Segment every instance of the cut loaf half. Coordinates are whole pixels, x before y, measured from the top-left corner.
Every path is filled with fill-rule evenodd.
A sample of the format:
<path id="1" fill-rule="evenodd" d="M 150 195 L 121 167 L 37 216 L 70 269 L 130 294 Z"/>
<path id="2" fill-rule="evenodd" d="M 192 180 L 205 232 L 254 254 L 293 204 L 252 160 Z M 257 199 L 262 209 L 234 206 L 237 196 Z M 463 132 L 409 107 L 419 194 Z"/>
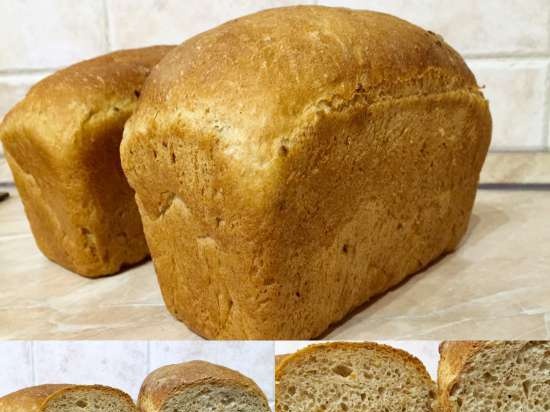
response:
<path id="1" fill-rule="evenodd" d="M 165 366 L 153 371 L 145 380 L 141 388 L 138 403 L 141 412 L 197 412 L 201 411 L 218 412 L 271 412 L 264 394 L 254 381 L 238 372 L 221 366 L 202 361 L 193 361 L 185 363 Z"/>
<path id="2" fill-rule="evenodd" d="M 23 389 L 0 398 L 0 412 L 136 412 L 135 404 L 129 395 L 117 389 L 105 386 L 92 385 L 46 384 Z"/>
<path id="3" fill-rule="evenodd" d="M 295 353 L 281 358 L 276 369 L 276 412 L 348 412 L 382 411 L 387 412 L 428 412 L 435 411 L 435 386 L 422 363 L 416 358 L 404 351 L 387 346 L 373 343 L 350 343 L 338 342 L 310 346 Z"/>
<path id="4" fill-rule="evenodd" d="M 441 356 L 438 373 L 439 397 L 443 412 L 541 412 L 550 411 L 550 342 L 524 341 L 488 341 L 484 342 L 464 341 L 444 342 L 440 347 Z"/>

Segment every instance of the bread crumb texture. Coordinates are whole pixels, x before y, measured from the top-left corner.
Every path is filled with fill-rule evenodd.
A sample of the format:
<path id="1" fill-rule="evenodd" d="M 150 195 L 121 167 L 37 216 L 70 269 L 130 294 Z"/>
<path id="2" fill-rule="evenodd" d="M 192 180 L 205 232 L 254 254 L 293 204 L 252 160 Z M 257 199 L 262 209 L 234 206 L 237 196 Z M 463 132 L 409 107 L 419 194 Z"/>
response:
<path id="1" fill-rule="evenodd" d="M 135 405 L 129 395 L 117 389 L 98 385 L 40 385 L 15 392 L 0 399 L 0 411 L 5 412 L 137 412 Z"/>
<path id="2" fill-rule="evenodd" d="M 215 412 L 270 412 L 267 400 L 260 388 L 249 378 L 236 371 L 217 365 L 202 361 L 192 361 L 180 364 L 166 366 L 153 371 L 145 380 L 139 394 L 138 406 L 142 412 L 173 412 L 177 411 L 194 412 L 210 411 Z"/>
<path id="3" fill-rule="evenodd" d="M 435 411 L 435 386 L 421 362 L 407 353 L 387 346 L 368 343 L 330 343 L 310 346 L 294 354 L 283 358 L 276 369 L 276 412 L 308 412 L 312 411 L 335 412 L 358 412 L 369 411 L 398 412 Z"/>
<path id="4" fill-rule="evenodd" d="M 444 412 L 543 412 L 550 411 L 550 342 L 534 341 L 496 341 L 494 342 L 445 342 L 441 349 L 441 359 L 439 369 L 439 396 Z"/>
<path id="5" fill-rule="evenodd" d="M 126 124 L 121 150 L 122 164 L 136 197 L 163 295 L 169 311 L 196 332 L 208 338 L 275 339 L 307 339 L 317 336 L 358 306 L 456 248 L 467 227 L 480 170 L 489 145 L 492 124 L 487 104 L 462 58 L 434 34 L 387 14 L 336 8 L 302 6 L 269 10 L 234 20 L 188 40 L 168 53 L 147 79 L 135 113 Z"/>

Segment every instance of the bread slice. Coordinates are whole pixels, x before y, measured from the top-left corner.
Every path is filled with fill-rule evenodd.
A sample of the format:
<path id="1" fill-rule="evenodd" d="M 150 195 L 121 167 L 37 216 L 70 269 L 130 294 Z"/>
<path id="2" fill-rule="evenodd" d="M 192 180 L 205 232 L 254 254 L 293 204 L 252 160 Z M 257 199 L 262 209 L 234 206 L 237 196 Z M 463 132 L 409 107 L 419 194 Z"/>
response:
<path id="1" fill-rule="evenodd" d="M 263 392 L 252 380 L 236 371 L 217 365 L 202 361 L 192 361 L 190 362 L 162 367 L 152 372 L 144 381 L 139 394 L 138 405 L 142 412 L 200 412 L 204 411 L 215 412 L 270 412 L 267 400 Z"/>
<path id="2" fill-rule="evenodd" d="M 48 258 L 73 271 L 85 276 L 94 277 L 116 273 L 123 267 L 144 259 L 148 252 L 138 211 L 134 199 L 134 193 L 127 183 L 120 164 L 119 147 L 125 122 L 133 111 L 144 81 L 153 66 L 171 49 L 167 45 L 140 49 L 120 51 L 75 64 L 44 79 L 31 88 L 27 96 L 8 113 L 0 127 L 0 137 L 38 247 Z"/>
<path id="3" fill-rule="evenodd" d="M 546 341 L 451 341 L 440 344 L 440 360 L 438 374 L 439 398 L 443 412 L 543 412 L 550 411 L 550 342 Z"/>
<path id="4" fill-rule="evenodd" d="M 373 411 L 396 412 L 427 412 L 436 411 L 435 394 L 436 388 L 424 366 L 419 360 L 406 352 L 384 345 L 372 343 L 357 343 L 336 342 L 309 346 L 282 359 L 276 369 L 276 412 L 309 412 L 313 411 L 334 412 L 356 412 Z"/>
<path id="5" fill-rule="evenodd" d="M 373 12 L 315 6 L 303 6 L 268 10 L 234 20 L 194 37 L 174 49 L 152 72 L 145 85 L 138 107 L 125 128 L 121 151 L 123 167 L 136 195 L 163 296 L 170 312 L 202 336 L 215 339 L 308 339 L 319 335 L 353 309 L 419 271 L 441 255 L 453 251 L 466 231 L 481 168 L 490 142 L 491 120 L 487 103 L 462 58 L 439 37 L 395 17 Z"/>
<path id="6" fill-rule="evenodd" d="M 105 386 L 93 385 L 49 384 L 26 388 L 0 398 L 0 411 L 5 412 L 138 412 L 130 396 L 120 390 Z"/>

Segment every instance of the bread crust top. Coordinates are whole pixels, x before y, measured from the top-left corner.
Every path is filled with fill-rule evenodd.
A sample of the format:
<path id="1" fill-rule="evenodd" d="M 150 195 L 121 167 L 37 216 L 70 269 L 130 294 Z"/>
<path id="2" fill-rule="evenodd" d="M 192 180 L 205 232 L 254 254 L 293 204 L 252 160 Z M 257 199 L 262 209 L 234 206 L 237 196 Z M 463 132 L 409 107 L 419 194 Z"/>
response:
<path id="1" fill-rule="evenodd" d="M 446 91 L 467 89 L 478 93 L 475 79 L 459 54 L 443 42 L 441 37 L 398 18 L 383 13 L 317 6 L 296 6 L 266 10 L 236 19 L 189 39 L 173 50 L 152 71 L 144 86 L 142 97 L 135 114 L 128 123 L 126 136 L 131 136 L 134 130 L 160 129 L 183 123 L 187 126 L 209 131 L 234 145 L 241 143 L 243 152 L 253 142 L 253 149 L 259 151 L 262 145 L 291 132 L 301 125 L 312 111 L 341 110 L 352 103 L 402 97 L 420 93 L 438 93 Z M 237 157 L 240 151 L 235 150 L 232 154 Z"/>
<path id="2" fill-rule="evenodd" d="M 90 390 L 100 390 L 123 399 L 135 408 L 134 402 L 128 394 L 118 389 L 101 385 L 85 385 L 63 384 L 45 384 L 22 389 L 0 398 L 0 410 L 3 412 L 43 412 L 49 401 L 64 394 L 85 389 Z"/>
<path id="3" fill-rule="evenodd" d="M 204 361 L 196 360 L 194 361 L 172 365 L 168 365 L 155 370 L 146 377 L 141 387 L 138 399 L 138 405 L 141 411 L 146 412 L 156 412 L 160 410 L 165 402 L 170 396 L 175 394 L 180 391 L 197 385 L 208 384 L 216 386 L 230 386 L 249 391 L 260 397 L 268 408 L 267 397 L 253 380 L 234 370 Z"/>
<path id="4" fill-rule="evenodd" d="M 30 129 L 37 143 L 43 147 L 58 151 L 63 150 L 79 136 L 78 132 L 86 124 L 106 117 L 129 116 L 133 110 L 145 79 L 152 68 L 173 46 L 153 46 L 145 48 L 118 51 L 80 62 L 58 71 L 40 81 L 31 88 L 24 99 L 17 104 L 5 117 L 0 127 L 0 137 L 7 147 L 21 135 L 27 135 Z"/>
<path id="5" fill-rule="evenodd" d="M 342 349 L 355 350 L 368 350 L 375 351 L 390 357 L 397 358 L 405 363 L 410 365 L 419 372 L 426 384 L 433 386 L 434 383 L 422 362 L 418 358 L 403 350 L 397 349 L 387 345 L 370 342 L 330 342 L 325 343 L 310 345 L 290 355 L 284 355 L 277 364 L 275 375 L 276 383 L 283 378 L 286 371 L 294 363 L 310 355 L 320 352 L 328 352 Z"/>

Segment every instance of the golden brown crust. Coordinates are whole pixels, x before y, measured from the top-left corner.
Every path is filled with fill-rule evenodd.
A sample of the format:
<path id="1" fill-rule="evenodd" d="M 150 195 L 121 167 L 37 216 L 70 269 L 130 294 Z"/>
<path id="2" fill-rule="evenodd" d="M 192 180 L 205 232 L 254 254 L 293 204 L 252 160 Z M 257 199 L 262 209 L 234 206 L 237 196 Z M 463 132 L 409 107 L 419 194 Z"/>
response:
<path id="1" fill-rule="evenodd" d="M 201 335 L 216 339 L 308 339 L 318 336 L 352 310 L 425 267 L 436 258 L 455 249 L 466 230 L 477 187 L 478 175 L 490 142 L 491 121 L 487 105 L 463 59 L 436 36 L 399 19 L 379 13 L 320 7 L 292 7 L 265 11 L 238 19 L 188 40 L 168 54 L 147 79 L 140 104 L 126 126 L 121 151 L 123 167 L 136 196 L 165 302 L 171 313 Z"/>
<path id="2" fill-rule="evenodd" d="M 277 369 L 282 362 L 286 357 L 290 356 L 290 354 L 282 354 L 280 355 L 276 355 L 275 358 L 275 370 Z"/>
<path id="3" fill-rule="evenodd" d="M 438 396 L 441 412 L 454 412 L 449 399 L 454 386 L 457 382 L 460 374 L 463 370 L 469 359 L 486 345 L 491 342 L 475 341 L 445 341 L 440 344 L 439 350 L 440 354 L 440 359 L 438 369 Z"/>
<path id="4" fill-rule="evenodd" d="M 143 83 L 152 68 L 171 47 L 158 46 L 147 48 L 115 52 L 76 64 L 53 74 L 33 86 L 25 98 L 6 115 L 0 127 L 0 136 L 38 246 L 48 258 L 75 272 L 91 277 L 115 273 L 123 266 L 135 263 L 145 258 L 148 253 L 138 212 L 133 199 L 134 194 L 128 185 L 120 166 L 119 146 L 125 121 L 133 111 Z"/>
<path id="5" fill-rule="evenodd" d="M 432 93 L 466 88 L 477 90 L 475 79 L 461 57 L 438 36 L 398 18 L 382 13 L 316 6 L 297 6 L 267 10 L 231 21 L 188 40 L 173 50 L 152 73 L 144 88 L 144 96 L 137 110 L 140 123 L 159 112 L 165 117 L 158 117 L 160 125 L 172 116 L 204 115 L 206 119 L 214 119 L 222 128 L 226 125 L 259 143 L 280 137 L 297 127 L 301 116 L 309 107 L 331 100 L 336 96 L 344 100 L 351 98 L 359 88 L 379 99 L 383 97 L 400 97 L 411 92 L 418 93 L 417 87 L 407 90 L 404 86 L 408 81 L 426 76 L 435 78 L 421 86 L 421 93 Z"/>
<path id="6" fill-rule="evenodd" d="M 0 398 L 0 410 L 3 412 L 43 412 L 50 402 L 65 394 L 76 391 L 89 390 L 98 390 L 120 398 L 130 406 L 135 409 L 134 403 L 130 396 L 122 391 L 111 387 L 100 385 L 82 385 L 60 384 L 46 384 L 27 388 L 12 393 Z"/>
<path id="7" fill-rule="evenodd" d="M 223 387 L 238 387 L 245 391 L 250 391 L 262 399 L 267 407 L 267 400 L 265 395 L 253 380 L 234 370 L 218 365 L 203 361 L 192 361 L 184 363 L 164 366 L 154 371 L 147 376 L 142 385 L 138 399 L 138 407 L 143 412 L 156 412 L 160 411 L 164 403 L 174 394 L 192 386 L 207 384 Z"/>
<path id="8" fill-rule="evenodd" d="M 292 354 L 284 355 L 276 369 L 275 378 L 276 382 L 283 378 L 287 368 L 291 368 L 293 364 L 310 355 L 320 352 L 328 352 L 341 349 L 374 351 L 386 356 L 396 359 L 396 358 L 414 367 L 419 373 L 427 384 L 432 385 L 433 382 L 424 365 L 420 360 L 411 354 L 403 350 L 397 349 L 388 345 L 371 342 L 330 342 L 310 345 Z"/>

